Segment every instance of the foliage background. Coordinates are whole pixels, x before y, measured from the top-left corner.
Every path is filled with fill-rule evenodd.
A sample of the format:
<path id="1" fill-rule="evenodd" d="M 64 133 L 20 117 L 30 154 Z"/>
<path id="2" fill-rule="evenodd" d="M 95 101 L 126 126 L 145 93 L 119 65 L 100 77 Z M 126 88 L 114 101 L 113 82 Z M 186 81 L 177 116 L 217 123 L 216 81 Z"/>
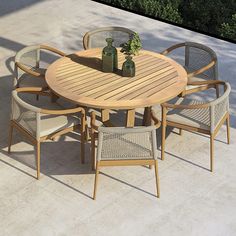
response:
<path id="1" fill-rule="evenodd" d="M 222 37 L 231 41 L 236 42 L 236 0 L 99 0 L 98 2 L 108 3 L 107 4 L 147 15 L 155 18 L 159 18 L 171 22 L 176 23 L 185 27 L 207 33 L 213 35 Z"/>

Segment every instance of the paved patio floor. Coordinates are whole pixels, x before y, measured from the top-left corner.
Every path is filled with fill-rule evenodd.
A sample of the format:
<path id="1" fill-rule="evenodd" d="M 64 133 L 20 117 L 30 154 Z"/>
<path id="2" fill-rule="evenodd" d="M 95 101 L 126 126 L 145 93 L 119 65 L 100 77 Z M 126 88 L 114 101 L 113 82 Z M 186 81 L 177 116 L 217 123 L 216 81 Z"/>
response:
<path id="1" fill-rule="evenodd" d="M 236 235 L 236 115 L 236 45 L 123 11 L 89 1 L 79 0 L 58 1 L 54 0 L 41 1 L 31 0 L 17 0 L 7 1 L 3 0 L 0 4 L 0 186 L 0 235 L 35 235 L 79 235 L 83 236 L 98 235 L 138 235 L 153 235 L 166 236 L 171 235 L 192 236 L 231 236 Z M 226 145 L 226 132 L 225 125 L 220 131 L 215 142 L 215 173 L 209 173 L 209 137 L 184 131 L 182 137 L 174 132 L 168 132 L 166 152 L 166 161 L 159 161 L 161 199 L 155 197 L 155 180 L 154 171 L 144 167 L 123 167 L 103 168 L 100 177 L 97 200 L 92 200 L 94 173 L 90 170 L 89 145 L 87 145 L 86 165 L 80 164 L 79 155 L 79 147 L 76 134 L 69 134 L 54 142 L 49 141 L 42 145 L 41 178 L 38 182 L 34 177 L 36 173 L 35 168 L 34 147 L 27 142 L 23 137 L 15 133 L 11 156 L 7 154 L 8 127 L 10 107 L 10 96 L 13 81 L 12 70 L 12 58 L 18 50 L 27 45 L 42 43 L 52 45 L 69 53 L 82 49 L 82 35 L 89 30 L 106 25 L 115 25 L 124 26 L 140 33 L 143 43 L 143 47 L 158 52 L 173 44 L 184 41 L 194 41 L 206 44 L 215 50 L 219 58 L 219 69 L 220 79 L 231 82 L 232 90 L 230 99 L 231 105 L 231 145 Z M 49 63 L 52 58 L 45 58 L 44 62 Z"/>

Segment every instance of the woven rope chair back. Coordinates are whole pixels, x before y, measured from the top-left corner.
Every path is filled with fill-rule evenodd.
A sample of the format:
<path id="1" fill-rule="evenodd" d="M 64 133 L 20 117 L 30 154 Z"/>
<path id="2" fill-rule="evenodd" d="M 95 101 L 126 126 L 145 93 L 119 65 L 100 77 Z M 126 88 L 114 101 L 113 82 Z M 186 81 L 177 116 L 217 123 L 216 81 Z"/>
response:
<path id="1" fill-rule="evenodd" d="M 198 76 L 203 78 L 206 79 L 215 80 L 213 79 L 218 79 L 218 72 L 217 57 L 215 52 L 210 48 L 204 45 L 198 43 L 190 42 L 186 42 L 185 45 L 185 65 L 188 70 L 188 72 L 191 72 L 199 69 L 209 64 L 212 60 L 216 60 L 216 64 L 215 65 Z"/>
<path id="2" fill-rule="evenodd" d="M 34 70 L 34 68 L 39 68 L 40 58 L 40 45 L 34 45 L 32 46 L 28 46 L 22 49 L 16 53 L 15 59 L 15 63 L 17 62 L 21 64 L 22 64 L 30 69 Z M 20 67 L 15 66 L 15 72 L 14 87 L 17 86 L 19 80 L 22 76 L 26 74 L 24 71 L 19 68 Z"/>
<path id="3" fill-rule="evenodd" d="M 132 34 L 134 34 L 135 33 L 131 30 L 126 28 L 120 27 L 104 27 L 94 30 L 88 32 L 84 35 L 83 40 L 84 49 L 97 48 L 102 48 L 106 46 L 107 45 L 106 38 L 113 38 L 114 42 L 113 41 L 113 46 L 118 47 L 120 47 L 121 44 L 127 42 Z"/>
<path id="4" fill-rule="evenodd" d="M 156 159 L 157 155 L 156 150 L 157 150 L 156 141 L 156 126 L 151 126 L 149 127 L 136 127 L 132 128 L 114 127 L 111 128 L 107 127 L 99 127 L 98 132 L 98 156 L 97 154 L 98 161 L 103 160 L 133 160 L 152 159 Z"/>

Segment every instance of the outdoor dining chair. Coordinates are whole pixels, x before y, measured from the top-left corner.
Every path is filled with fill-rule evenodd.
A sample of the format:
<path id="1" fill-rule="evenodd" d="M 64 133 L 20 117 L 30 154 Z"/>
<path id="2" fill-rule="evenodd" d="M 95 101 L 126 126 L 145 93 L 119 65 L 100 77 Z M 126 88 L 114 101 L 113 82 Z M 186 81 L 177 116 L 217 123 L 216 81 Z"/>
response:
<path id="1" fill-rule="evenodd" d="M 209 81 L 201 82 L 203 92 L 205 93 L 212 85 L 216 85 L 219 87 L 219 91 L 223 94 L 219 94 L 219 97 L 210 101 L 203 101 L 199 99 L 205 96 L 199 96 L 198 99 L 191 99 L 186 97 L 178 98 L 177 101 L 169 103 L 164 103 L 161 105 L 162 111 L 158 109 L 152 108 L 152 116 L 162 120 L 162 136 L 161 155 L 161 159 L 164 160 L 166 130 L 166 126 L 169 126 L 190 131 L 199 132 L 205 134 L 210 135 L 210 170 L 213 171 L 214 167 L 214 139 L 222 125 L 226 122 L 227 126 L 227 143 L 230 144 L 230 124 L 229 117 L 230 119 L 229 108 L 229 96 L 231 88 L 229 83 L 217 80 L 213 80 Z M 200 85 L 200 83 L 196 82 L 196 85 Z M 222 88 L 224 92 L 221 92 Z"/>
<path id="2" fill-rule="evenodd" d="M 102 48 L 106 46 L 107 46 L 106 39 L 107 38 L 111 38 L 114 40 L 113 45 L 116 47 L 120 47 L 120 44 L 127 42 L 132 34 L 136 33 L 135 32 L 129 29 L 122 27 L 103 27 L 92 30 L 86 33 L 83 38 L 83 45 L 85 50 L 92 48 Z"/>
<path id="3" fill-rule="evenodd" d="M 9 142 L 8 151 L 10 154 L 12 141 L 13 127 L 19 131 L 34 145 L 36 145 L 36 152 L 37 174 L 37 180 L 40 176 L 40 146 L 41 142 L 49 139 L 54 140 L 54 138 L 75 130 L 80 130 L 81 142 L 81 160 L 84 164 L 84 151 L 85 129 L 85 113 L 84 109 L 79 107 L 75 108 L 68 109 L 64 109 L 55 103 L 48 102 L 47 104 L 44 102 L 43 108 L 38 107 L 29 103 L 22 99 L 19 95 L 32 94 L 37 94 L 49 97 L 48 93 L 44 92 L 42 88 L 18 88 L 12 91 L 12 108 L 10 125 L 9 134 Z M 80 117 L 77 115 L 80 114 Z"/>
<path id="4" fill-rule="evenodd" d="M 104 127 L 96 125 L 96 117 L 94 111 L 91 114 L 91 151 L 92 165 L 96 164 L 96 170 L 94 186 L 94 193 L 93 198 L 95 201 L 96 197 L 97 187 L 99 171 L 101 167 L 108 166 L 127 166 L 144 165 L 155 166 L 156 185 L 157 195 L 158 199 L 160 196 L 159 186 L 158 165 L 157 155 L 156 132 L 156 128 L 161 126 L 159 121 L 155 126 L 142 127 L 144 126 L 131 128 L 117 127 Z M 97 138 L 97 155 L 95 155 L 95 142 Z"/>
<path id="5" fill-rule="evenodd" d="M 218 72 L 217 55 L 212 49 L 205 45 L 193 42 L 183 42 L 185 43 L 180 43 L 172 46 L 160 53 L 164 55 L 168 55 L 181 48 L 184 48 L 185 52 L 184 53 L 184 67 L 187 72 L 188 76 L 188 84 L 185 90 L 181 95 L 183 96 L 190 93 L 201 91 L 201 85 L 194 85 L 193 83 L 197 81 L 214 80 L 218 80 Z M 219 96 L 219 90 L 216 84 L 212 84 L 213 87 L 216 86 L 216 95 Z"/>
<path id="6" fill-rule="evenodd" d="M 63 52 L 55 48 L 45 45 L 32 45 L 34 46 L 29 46 L 25 47 L 16 53 L 15 60 L 15 76 L 14 87 L 37 87 L 48 88 L 47 83 L 46 85 L 45 78 L 46 68 L 41 67 L 41 63 L 40 56 L 42 50 L 45 50 L 56 54 L 61 56 L 65 56 L 67 55 Z"/>

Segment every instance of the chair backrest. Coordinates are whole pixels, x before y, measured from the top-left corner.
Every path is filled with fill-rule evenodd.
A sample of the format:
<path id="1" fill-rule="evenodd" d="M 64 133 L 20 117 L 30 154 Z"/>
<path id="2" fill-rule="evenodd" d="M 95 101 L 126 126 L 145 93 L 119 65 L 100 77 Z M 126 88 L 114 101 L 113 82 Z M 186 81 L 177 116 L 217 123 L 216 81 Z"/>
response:
<path id="1" fill-rule="evenodd" d="M 231 89 L 231 87 L 229 83 L 225 83 L 220 86 L 224 85 L 224 91 L 222 95 L 220 97 L 209 103 L 210 107 L 210 112 L 211 128 L 211 132 L 213 132 L 226 113 L 229 112 L 229 96 Z"/>
<path id="2" fill-rule="evenodd" d="M 28 46 L 22 49 L 16 53 L 15 59 L 15 63 L 17 62 L 24 65 L 28 68 L 30 69 L 39 67 L 40 59 L 40 45 L 31 45 L 33 46 Z M 16 86 L 17 82 L 22 75 L 26 73 L 22 70 L 15 64 L 15 71 L 16 81 L 14 83 Z"/>
<path id="3" fill-rule="evenodd" d="M 132 34 L 136 33 L 135 32 L 129 29 L 121 27 L 104 27 L 94 30 L 90 31 L 85 34 L 83 38 L 83 43 L 84 49 L 97 48 L 101 48 L 106 46 L 107 44 L 105 40 L 107 38 L 113 38 L 114 41 L 113 44 L 116 47 L 120 47 L 120 44 L 127 42 Z"/>
<path id="4" fill-rule="evenodd" d="M 114 127 L 98 127 L 98 140 L 97 159 L 98 161 L 103 160 L 128 160 L 157 159 L 156 133 L 156 126 L 150 126 L 148 127 L 136 127 L 132 128 Z"/>
<path id="5" fill-rule="evenodd" d="M 40 113 L 41 109 L 30 104 L 29 104 L 21 99 L 18 95 L 18 94 L 17 90 L 13 90 L 12 93 L 12 104 L 11 115 L 11 119 L 27 131 L 34 137 L 37 139 L 41 138 L 40 137 Z"/>
<path id="6" fill-rule="evenodd" d="M 218 78 L 218 73 L 217 56 L 215 52 L 212 49 L 205 45 L 193 42 L 185 42 L 185 66 L 188 70 L 188 72 L 192 72 L 202 68 L 203 67 L 207 65 L 214 60 L 215 60 L 216 64 L 212 67 L 202 73 L 203 74 L 198 75 L 200 78 L 201 76 L 205 79 L 213 80 L 213 79 L 217 80 Z"/>

